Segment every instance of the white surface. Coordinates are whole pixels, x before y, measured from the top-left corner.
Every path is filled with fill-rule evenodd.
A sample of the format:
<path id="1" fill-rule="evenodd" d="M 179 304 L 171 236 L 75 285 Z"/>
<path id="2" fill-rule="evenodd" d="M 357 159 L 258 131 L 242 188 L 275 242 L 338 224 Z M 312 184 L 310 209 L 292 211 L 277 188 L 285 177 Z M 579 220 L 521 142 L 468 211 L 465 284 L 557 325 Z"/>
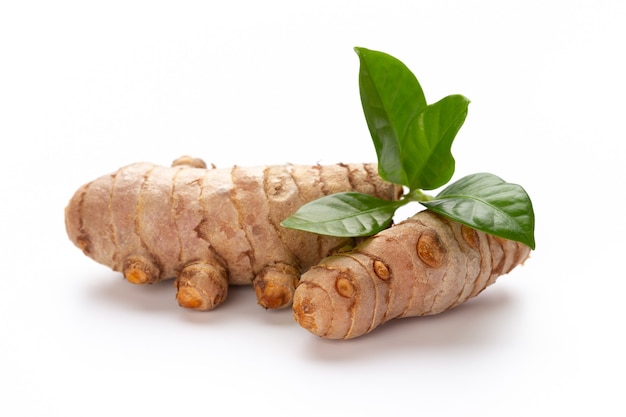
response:
<path id="1" fill-rule="evenodd" d="M 619 1 L 464 2 L 460 1 L 315 1 L 142 2 L 3 2 L 0 8 L 1 257 L 3 266 L 0 299 L 0 415 L 210 415 L 219 410 L 280 415 L 344 414 L 506 416 L 572 415 L 618 416 L 626 412 L 623 400 L 624 354 L 624 225 L 621 199 L 624 178 L 624 51 L 626 3 Z M 358 60 L 352 46 L 383 50 L 400 58 L 418 75 L 430 103 L 455 92 L 472 99 L 468 118 L 452 149 L 458 162 L 455 177 L 486 170 L 525 187 L 535 203 L 537 249 L 527 263 L 462 307 L 434 318 L 400 320 L 352 342 L 321 341 L 298 327 L 288 311 L 266 312 L 257 307 L 250 287 L 233 289 L 227 303 L 212 313 L 189 312 L 177 307 L 171 282 L 139 288 L 85 257 L 65 238 L 63 208 L 77 186 L 130 162 L 145 160 L 166 164 L 183 153 L 199 156 L 220 166 L 290 162 L 325 163 L 374 160 L 374 153 L 361 111 L 357 85 Z"/>

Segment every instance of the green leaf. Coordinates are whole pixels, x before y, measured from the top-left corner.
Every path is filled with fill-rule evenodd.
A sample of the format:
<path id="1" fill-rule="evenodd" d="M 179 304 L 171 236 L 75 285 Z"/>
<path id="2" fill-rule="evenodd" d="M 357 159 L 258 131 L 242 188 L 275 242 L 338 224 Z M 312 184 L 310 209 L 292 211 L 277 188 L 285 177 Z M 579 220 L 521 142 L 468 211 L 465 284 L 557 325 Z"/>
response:
<path id="1" fill-rule="evenodd" d="M 400 146 L 402 165 L 407 181 L 407 186 L 412 189 L 432 190 L 446 184 L 451 179 L 455 169 L 455 161 L 451 152 L 451 145 L 457 133 L 463 124 L 466 118 L 470 101 L 462 95 L 450 95 L 436 103 L 430 105 L 413 119 L 409 125 L 405 137 L 401 138 Z"/>
<path id="2" fill-rule="evenodd" d="M 369 236 L 389 227 L 396 209 L 407 202 L 405 201 L 392 201 L 380 199 L 370 195 L 354 192 L 344 192 L 329 195 L 313 201 L 300 207 L 296 213 L 281 222 L 281 226 L 326 235 L 341 237 Z"/>
<path id="3" fill-rule="evenodd" d="M 531 201 L 525 190 L 519 185 L 507 183 L 495 175 L 486 173 L 480 173 L 467 176 L 448 186 L 431 201 L 419 202 L 433 211 L 476 229 L 496 236 L 524 243 L 534 250 L 535 246 L 534 231 L 534 213 Z"/>
<path id="4" fill-rule="evenodd" d="M 403 151 L 401 144 L 410 122 L 427 106 L 423 91 L 417 79 L 407 66 L 397 59 L 385 53 L 356 47 L 355 50 L 360 60 L 359 85 L 362 106 L 378 158 L 379 174 L 383 179 L 396 184 L 408 185 L 402 164 Z"/>
<path id="5" fill-rule="evenodd" d="M 435 189 L 447 183 L 454 173 L 455 163 L 451 153 L 451 145 L 456 135 L 466 118 L 469 100 L 461 95 L 452 95 L 428 106 L 421 87 L 415 75 L 399 60 L 385 53 L 361 48 L 355 48 L 360 60 L 359 83 L 361 100 L 366 120 L 377 152 L 379 171 L 382 178 L 390 182 L 407 186 L 411 189 Z"/>

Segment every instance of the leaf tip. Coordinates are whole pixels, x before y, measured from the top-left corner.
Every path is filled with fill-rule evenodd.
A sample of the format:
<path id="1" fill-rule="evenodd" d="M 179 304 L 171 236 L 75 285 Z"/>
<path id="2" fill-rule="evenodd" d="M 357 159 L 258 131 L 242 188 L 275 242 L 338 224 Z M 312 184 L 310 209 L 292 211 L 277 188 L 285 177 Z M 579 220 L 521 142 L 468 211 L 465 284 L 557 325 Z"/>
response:
<path id="1" fill-rule="evenodd" d="M 294 216 L 293 215 L 286 218 L 278 224 L 282 227 L 292 229 L 297 229 L 297 221 L 294 220 Z"/>

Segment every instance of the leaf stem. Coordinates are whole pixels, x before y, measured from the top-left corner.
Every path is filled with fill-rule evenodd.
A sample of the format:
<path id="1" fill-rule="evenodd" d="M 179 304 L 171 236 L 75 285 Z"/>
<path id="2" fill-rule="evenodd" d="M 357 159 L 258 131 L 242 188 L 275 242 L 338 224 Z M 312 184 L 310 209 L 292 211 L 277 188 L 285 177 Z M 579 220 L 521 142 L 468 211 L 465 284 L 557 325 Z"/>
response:
<path id="1" fill-rule="evenodd" d="M 409 192 L 409 193 L 405 195 L 404 199 L 408 201 L 423 202 L 427 201 L 431 201 L 435 198 L 432 196 L 424 193 L 419 189 L 414 189 Z"/>

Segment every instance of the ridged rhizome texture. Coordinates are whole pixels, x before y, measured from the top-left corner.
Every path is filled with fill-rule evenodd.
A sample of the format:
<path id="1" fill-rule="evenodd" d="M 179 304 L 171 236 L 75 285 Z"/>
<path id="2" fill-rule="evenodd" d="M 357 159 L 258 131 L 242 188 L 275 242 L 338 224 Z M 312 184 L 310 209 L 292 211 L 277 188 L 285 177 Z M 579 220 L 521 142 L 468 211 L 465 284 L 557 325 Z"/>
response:
<path id="1" fill-rule="evenodd" d="M 175 161 L 171 168 L 147 163 L 138 163 L 126 166 L 113 173 L 101 177 L 80 187 L 66 207 L 66 229 L 71 240 L 88 256 L 96 261 L 124 274 L 129 281 L 136 283 L 150 283 L 177 277 L 178 302 L 185 307 L 208 310 L 223 301 L 229 284 L 249 284 L 261 277 L 255 285 L 260 304 L 271 309 L 291 304 L 291 296 L 278 287 L 286 285 L 292 292 L 300 273 L 343 246 L 351 244 L 351 240 L 322 236 L 281 227 L 279 223 L 304 204 L 325 195 L 343 191 L 358 191 L 386 199 L 398 199 L 400 189 L 378 178 L 376 164 L 348 164 L 303 166 L 293 165 L 206 169 L 202 161 L 187 158 Z"/>
<path id="2" fill-rule="evenodd" d="M 367 333 L 391 319 L 438 314 L 452 308 L 477 295 L 499 277 L 525 261 L 531 250 L 522 244 L 480 232 L 426 210 L 368 239 L 353 250 L 328 257 L 302 275 L 300 283 L 295 293 L 293 302 L 294 316 L 301 326 L 318 336 L 333 339 L 350 339 Z"/>

